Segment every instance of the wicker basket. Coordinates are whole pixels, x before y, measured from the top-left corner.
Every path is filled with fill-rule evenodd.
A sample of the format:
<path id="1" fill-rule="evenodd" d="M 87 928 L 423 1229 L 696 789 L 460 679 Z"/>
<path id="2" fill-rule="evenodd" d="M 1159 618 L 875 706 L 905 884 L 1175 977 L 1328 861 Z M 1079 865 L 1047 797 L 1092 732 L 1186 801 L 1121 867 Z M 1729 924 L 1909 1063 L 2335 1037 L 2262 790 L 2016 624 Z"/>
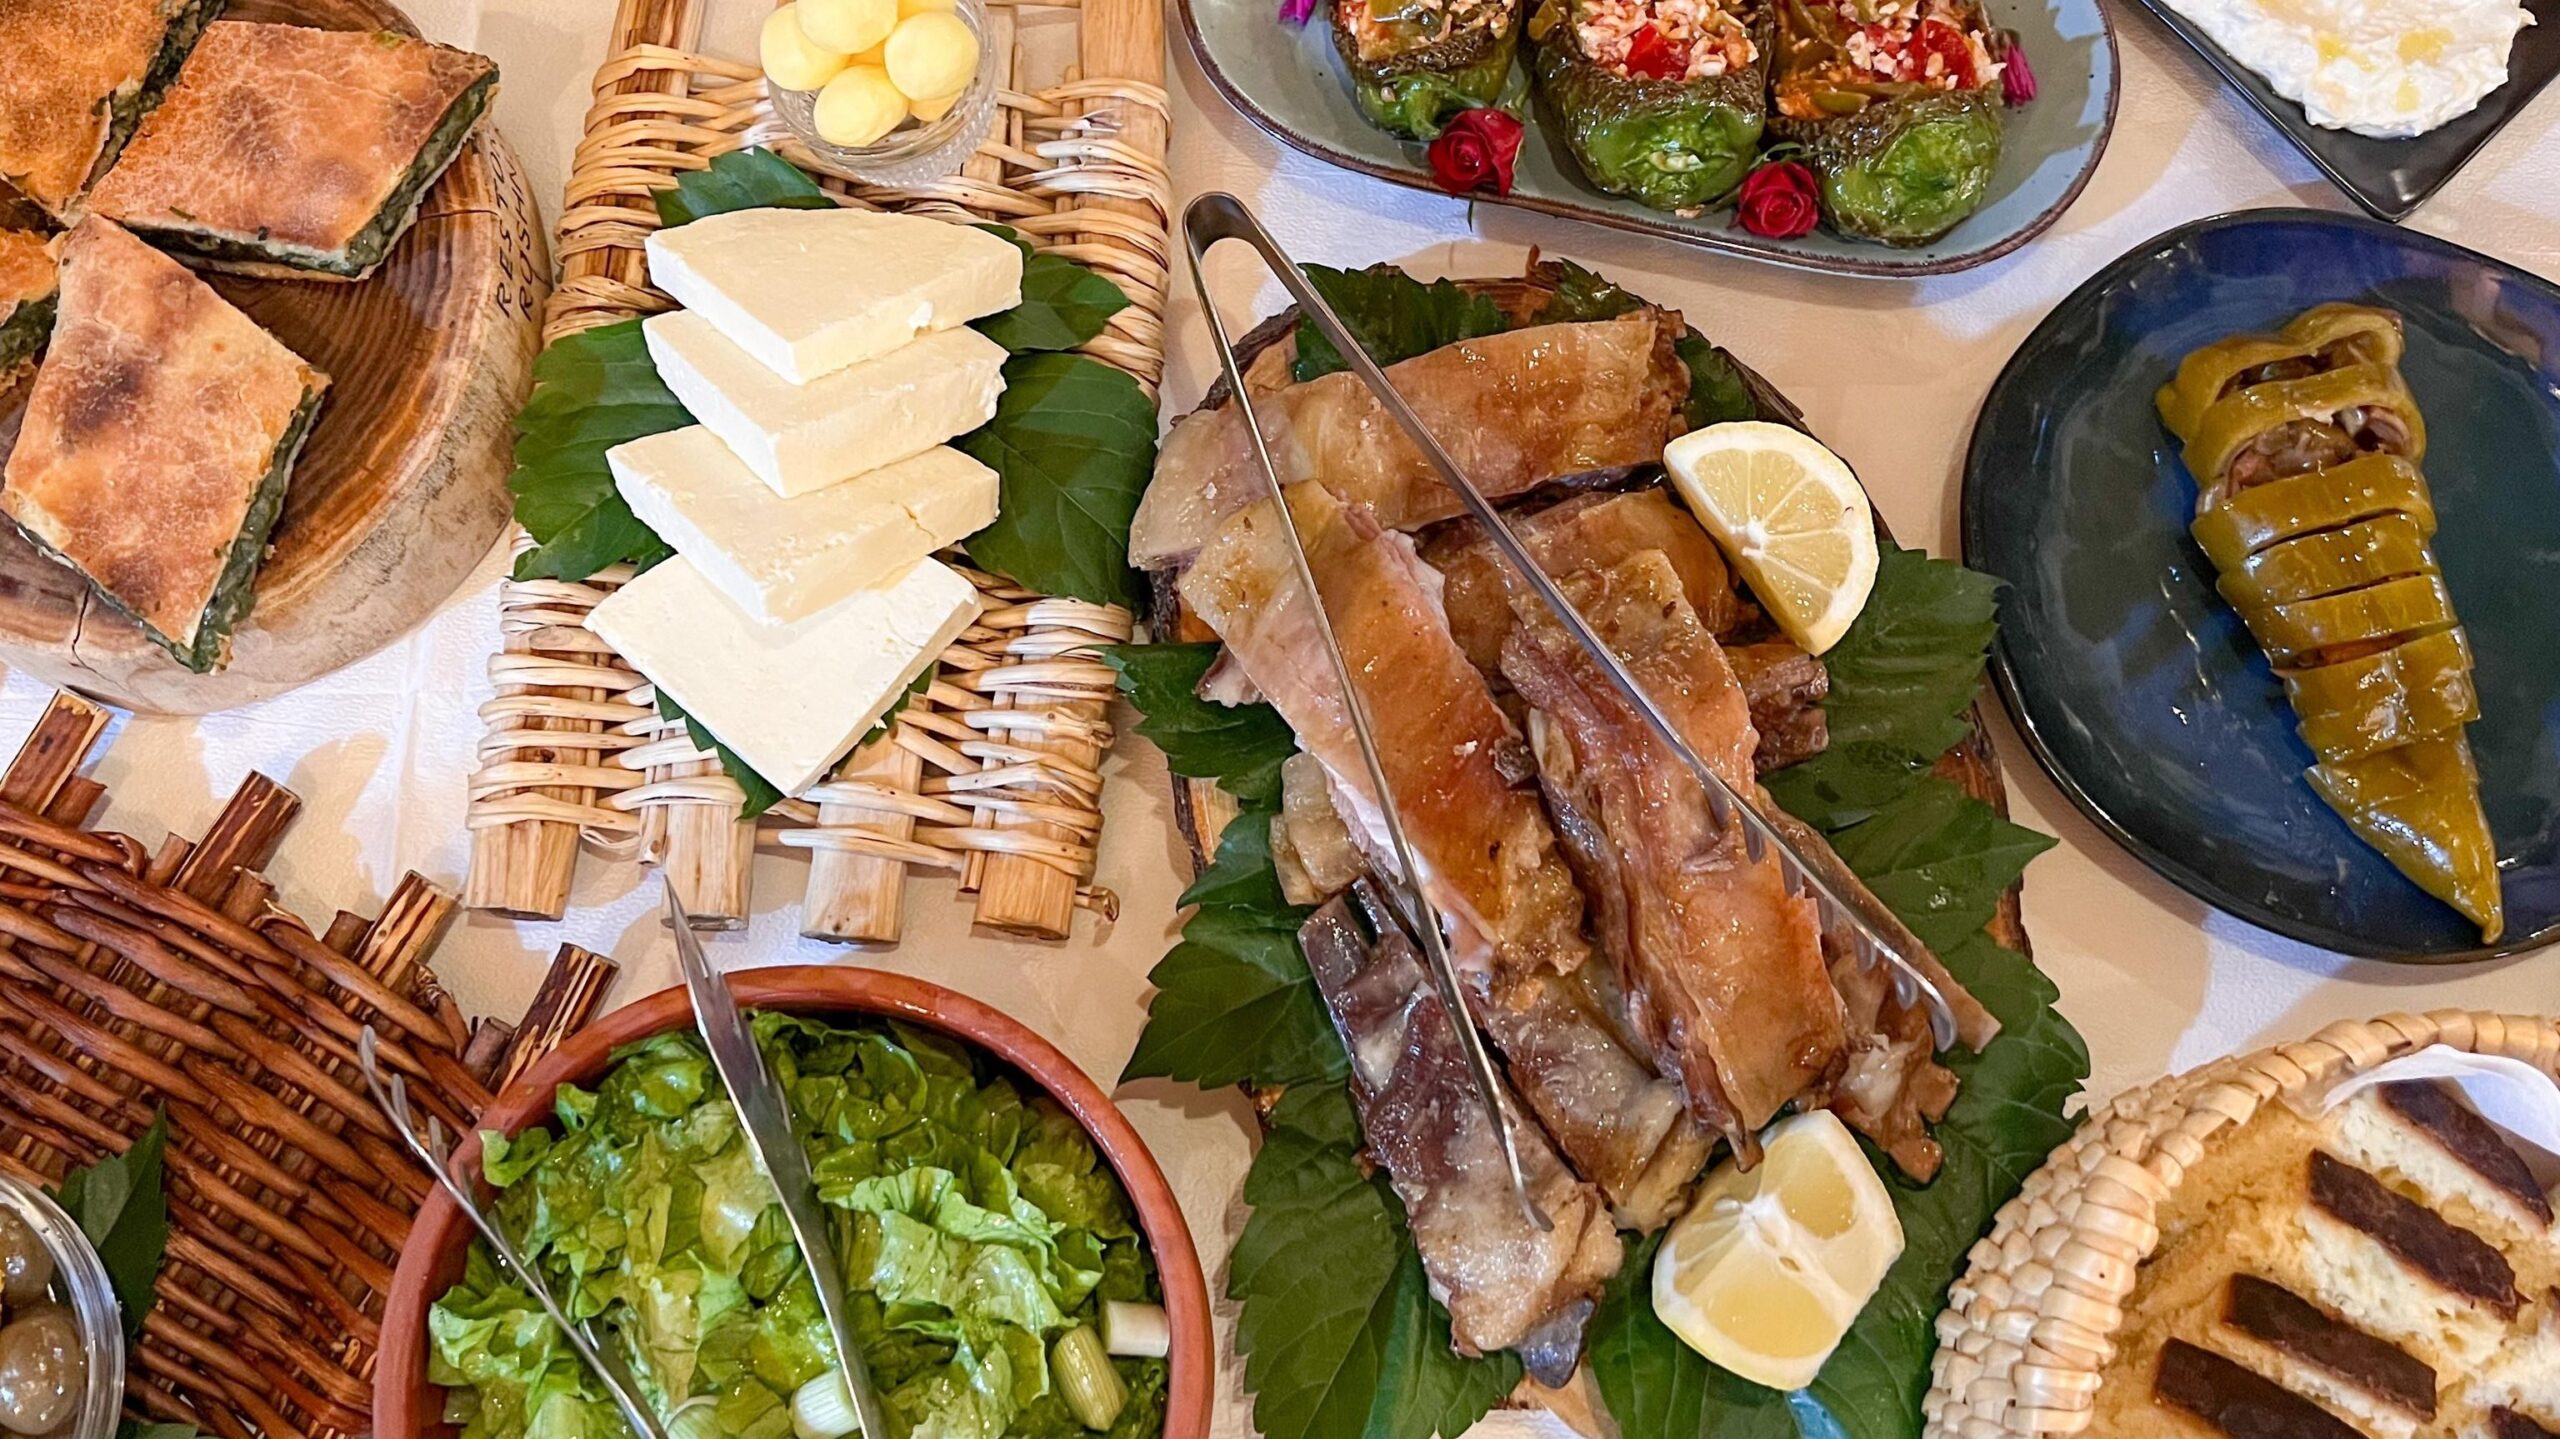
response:
<path id="1" fill-rule="evenodd" d="M 107 726 L 108 712 L 85 700 L 58 694 L 0 779 L 0 1173 L 50 1187 L 70 1168 L 122 1151 L 165 1108 L 170 1235 L 156 1303 L 128 1362 L 127 1411 L 136 1418 L 187 1423 L 228 1439 L 357 1433 L 367 1430 L 379 1313 L 411 1215 L 431 1185 L 364 1096 L 352 1059 L 360 1026 L 374 1025 L 421 1106 L 465 1131 L 493 1091 L 592 1014 L 612 966 L 565 946 L 525 1026 L 467 1026 L 424 963 L 456 912 L 455 896 L 409 874 L 374 922 L 343 912 L 319 932 L 272 904 L 272 888 L 258 873 L 299 811 L 298 797 L 253 773 L 199 843 L 172 836 L 156 847 L 85 825 L 105 790 L 79 773 Z"/>
<path id="2" fill-rule="evenodd" d="M 2560 1075 L 2560 1020 L 2478 1012 L 2444 1011 L 2334 1024 L 2307 1041 L 2222 1060 L 2125 1094 L 2093 1113 L 1997 1214 L 1991 1233 L 1976 1245 L 1937 1325 L 1940 1343 L 1923 1412 L 1930 1439 L 2006 1439 L 2079 1433 L 2092 1419 L 2101 1372 L 2114 1355 L 2113 1338 L 2144 1262 L 2158 1241 L 2157 1213 L 2181 1178 L 2219 1133 L 2246 1123 L 2268 1101 L 2314 1093 L 2347 1076 L 2432 1045 L 2515 1058 Z"/>
<path id="3" fill-rule="evenodd" d="M 802 932 L 839 943 L 890 944 L 899 938 L 904 881 L 912 869 L 952 873 L 976 899 L 976 922 L 1016 933 L 1063 938 L 1078 907 L 1111 914 L 1117 901 L 1091 885 L 1112 676 L 1093 650 L 1131 635 L 1125 610 L 1042 597 L 968 570 L 988 610 L 944 655 L 933 687 L 826 782 L 775 811 L 776 842 L 813 853 Z M 565 906 L 581 839 L 605 854 L 657 863 L 705 928 L 743 924 L 757 827 L 741 820 L 742 793 L 711 757 L 658 719 L 649 685 L 582 625 L 585 614 L 629 575 L 611 570 L 582 583 L 509 582 L 502 592 L 503 647 L 489 668 L 497 689 L 472 786 L 473 856 L 465 903 L 527 918 L 558 918 Z M 1004 84 L 990 137 L 957 177 L 920 188 L 892 189 L 825 180 L 841 202 L 1004 222 L 1033 242 L 1118 282 L 1133 301 L 1085 351 L 1134 375 L 1151 395 L 1160 373 L 1169 248 L 1162 16 L 1154 0 L 1000 0 L 989 13 Z M 703 0 L 622 0 L 573 165 L 556 248 L 564 274 L 550 302 L 545 338 L 670 307 L 646 280 L 644 238 L 657 225 L 651 194 L 741 145 L 769 144 L 823 179 L 827 168 L 779 127 L 755 66 L 697 55 Z M 1042 14 L 1074 24 L 1077 63 L 1060 82 L 1032 92 L 1016 86 L 1031 71 L 1017 29 Z"/>

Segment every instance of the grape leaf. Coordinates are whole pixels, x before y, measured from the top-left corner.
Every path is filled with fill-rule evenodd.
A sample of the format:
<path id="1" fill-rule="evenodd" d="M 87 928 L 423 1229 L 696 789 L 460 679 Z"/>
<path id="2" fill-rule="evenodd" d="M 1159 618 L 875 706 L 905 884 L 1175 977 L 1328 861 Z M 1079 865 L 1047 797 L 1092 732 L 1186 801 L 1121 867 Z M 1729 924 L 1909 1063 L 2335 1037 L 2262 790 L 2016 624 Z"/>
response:
<path id="1" fill-rule="evenodd" d="M 1267 704 L 1227 706 L 1198 698 L 1197 686 L 1217 657 L 1218 645 L 1203 643 L 1115 646 L 1104 650 L 1101 657 L 1117 672 L 1119 688 L 1141 715 L 1137 731 L 1164 751 L 1173 774 L 1214 781 L 1248 805 L 1277 806 L 1280 793 L 1280 767 L 1296 749 L 1294 738 L 1277 711 Z"/>
<path id="2" fill-rule="evenodd" d="M 1831 836 L 1835 850 L 1867 884 L 1932 949 L 1945 949 L 1982 930 L 1992 917 L 2000 897 L 2033 857 L 2053 847 L 2055 840 L 2001 818 L 1994 809 L 1943 778 L 1926 778 L 1865 820 Z"/>
<path id="3" fill-rule="evenodd" d="M 1468 338 L 1499 333 L 1514 327 L 1510 319 L 1491 298 L 1471 293 L 1449 280 L 1422 283 L 1390 263 L 1355 270 L 1340 270 L 1318 265 L 1301 266 L 1307 279 L 1376 362 L 1383 367 Z M 1337 349 L 1303 316 L 1298 323 L 1294 378 L 1302 382 L 1347 368 Z"/>
<path id="4" fill-rule="evenodd" d="M 533 366 L 534 390 L 516 419 L 515 466 L 508 479 L 516 517 L 537 543 L 516 560 L 514 577 L 582 580 L 615 563 L 651 564 L 671 553 L 654 531 L 633 514 L 616 489 L 604 452 L 625 441 L 691 424 L 694 418 L 661 382 L 645 348 L 638 319 L 573 332 L 545 347 Z"/>
<path id="5" fill-rule="evenodd" d="M 168 1133 L 166 1112 L 156 1112 L 152 1124 L 120 1155 L 68 1172 L 53 1196 L 99 1254 L 115 1292 L 128 1338 L 139 1334 L 156 1299 L 155 1286 L 165 1255 L 169 1229 L 163 1162 Z"/>
<path id="6" fill-rule="evenodd" d="M 1015 354 L 1003 367 L 1006 388 L 991 422 L 953 443 L 997 472 L 1001 481 L 999 518 L 965 542 L 973 561 L 1043 593 L 1136 607 L 1143 597 L 1126 559 L 1131 521 L 1154 464 L 1156 417 L 1154 405 L 1129 374 L 1077 353 Z"/>
<path id="7" fill-rule="evenodd" d="M 1431 1299 L 1399 1205 L 1385 1179 L 1362 1165 L 1357 1121 L 1342 1085 L 1296 1087 L 1280 1100 L 1243 1189 L 1252 1211 L 1231 1258 L 1227 1293 L 1244 1306 L 1236 1336 L 1263 1439 L 1331 1439 L 1342 1436 L 1454 1439 L 1516 1385 L 1522 1369 L 1508 1352 L 1469 1361 L 1451 1351 L 1446 1314 Z"/>
<path id="8" fill-rule="evenodd" d="M 1033 247 L 1009 227 L 985 223 L 977 227 L 1011 241 L 1024 255 L 1020 303 L 1011 309 L 972 322 L 973 327 L 1012 353 L 1071 350 L 1100 335 L 1111 317 L 1132 303 L 1120 286 L 1090 269 Z"/>
<path id="9" fill-rule="evenodd" d="M 763 207 L 823 209 L 836 204 L 810 177 L 776 153 L 760 146 L 715 156 L 707 169 L 682 173 L 671 187 L 659 190 L 653 197 L 662 226 L 675 227 L 709 215 Z"/>

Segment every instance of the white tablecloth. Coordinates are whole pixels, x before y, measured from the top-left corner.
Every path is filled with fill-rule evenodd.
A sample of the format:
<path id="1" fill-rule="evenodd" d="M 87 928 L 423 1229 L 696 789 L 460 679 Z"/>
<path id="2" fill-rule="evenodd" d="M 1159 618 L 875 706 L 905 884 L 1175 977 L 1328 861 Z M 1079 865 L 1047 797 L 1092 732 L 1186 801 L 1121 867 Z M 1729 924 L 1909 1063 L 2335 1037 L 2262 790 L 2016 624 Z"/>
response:
<path id="1" fill-rule="evenodd" d="M 1906 283 L 1798 275 L 1587 226 L 1407 191 L 1331 169 L 1276 144 L 1223 105 L 1174 35 L 1175 174 L 1181 196 L 1225 188 L 1250 199 L 1300 258 L 1346 265 L 1393 259 L 1425 273 L 1515 273 L 1527 246 L 1576 258 L 1685 313 L 1803 405 L 1815 429 L 1854 463 L 1904 542 L 1950 549 L 1960 457 L 1981 395 L 2016 343 L 2078 281 L 2136 242 L 2187 219 L 2240 207 L 2348 204 L 2138 5 L 2113 3 L 2125 81 L 2114 139 L 2090 187 L 2054 230 L 2011 257 L 1960 275 Z M 463 777 L 473 764 L 501 565 L 497 557 L 424 628 L 361 664 L 269 703 L 205 719 L 123 718 L 96 773 L 112 789 L 106 821 L 151 841 L 167 830 L 199 834 L 245 770 L 261 769 L 300 793 L 307 806 L 272 868 L 284 903 L 322 921 L 336 906 L 372 911 L 406 869 L 458 887 L 467 861 Z M 2548 957 L 2457 970 L 2398 968 L 2323 955 L 2212 912 L 2160 880 L 2077 816 L 2001 726 L 2015 815 L 2064 841 L 2028 871 L 2024 912 L 2039 960 L 2092 1049 L 2098 1094 L 2243 1047 L 2304 1035 L 2335 1019 L 2445 1006 L 2550 1010 L 2560 998 Z M 1124 737 L 1112 761 L 1100 875 L 1125 901 L 1118 925 L 1048 947 L 970 935 L 964 907 L 931 883 L 912 893 L 905 947 L 860 961 L 912 972 L 993 1001 L 1049 1036 L 1105 1083 L 1117 1075 L 1143 1020 L 1147 970 L 1167 947 L 1187 858 L 1172 827 L 1161 759 L 1142 741 Z M 408 0 L 430 37 L 490 53 L 503 69 L 496 116 L 553 215 L 614 0 Z M 466 1009 L 515 1015 L 564 940 L 619 957 L 622 1001 L 673 982 L 671 951 L 633 868 L 587 862 L 563 923 L 524 925 L 472 914 L 448 938 L 435 965 Z M 2548 276 L 2560 277 L 2560 94 L 2546 95 L 2411 222 Z M 1251 1140 L 1236 1097 L 1150 1082 L 1119 1095 L 1175 1181 L 1217 1287 L 1239 1217 L 1235 1200 Z M 713 945 L 724 963 L 849 962 L 843 953 L 795 937 L 803 860 L 774 854 L 759 861 L 754 925 Z M 1181 285 L 1166 399 L 1187 409 L 1215 364 Z M 0 682 L 0 742 L 14 743 L 44 702 L 45 686 L 13 673 Z M 711 49 L 749 55 L 756 0 L 730 0 L 715 15 Z M 1221 1405 L 1221 1436 L 1250 1432 L 1232 1374 Z M 1278 305 L 1271 288 L 1229 296 L 1231 318 Z"/>

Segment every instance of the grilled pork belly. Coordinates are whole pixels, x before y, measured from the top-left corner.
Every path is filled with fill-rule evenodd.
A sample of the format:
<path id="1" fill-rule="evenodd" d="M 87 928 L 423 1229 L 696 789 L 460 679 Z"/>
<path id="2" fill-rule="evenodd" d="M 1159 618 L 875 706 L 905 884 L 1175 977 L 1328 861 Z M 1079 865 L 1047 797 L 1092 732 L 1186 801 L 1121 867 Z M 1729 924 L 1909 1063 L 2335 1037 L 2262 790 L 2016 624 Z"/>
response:
<path id="1" fill-rule="evenodd" d="M 1503 645 L 1503 672 L 1545 721 L 1531 732 L 1551 810 L 1593 906 L 1601 946 L 1625 982 L 1630 1014 L 1661 1072 L 1682 1082 L 1690 1111 L 1747 1160 L 1757 1157 L 1755 1133 L 1787 1104 L 1835 1077 L 1847 1049 L 1843 1005 L 1825 966 L 1814 905 L 1790 894 L 1775 859 L 1749 860 L 1738 832 L 1715 831 L 1699 784 L 1543 607 L 1526 594 L 1513 597 L 1519 626 Z M 1740 795 L 1755 793 L 1751 757 L 1757 746 L 1741 687 L 1682 592 L 1680 576 L 1663 553 L 1650 550 L 1608 569 L 1566 575 L 1559 583 L 1600 637 L 1624 660 L 1701 756 Z"/>
<path id="2" fill-rule="evenodd" d="M 1517 1348 L 1533 1376 L 1552 1386 L 1566 1382 L 1580 1358 L 1585 1325 L 1622 1256 L 1607 1200 L 1568 1169 L 1545 1134 L 1506 1097 L 1507 1122 L 1531 1192 L 1552 1226 L 1542 1232 L 1518 1204 L 1508 1181 L 1491 1116 L 1480 1101 L 1448 1015 L 1412 941 L 1396 926 L 1382 897 L 1365 880 L 1312 915 L 1300 935 L 1312 973 L 1351 1059 L 1351 1081 L 1365 1139 L 1401 1200 L 1433 1294 L 1448 1310 L 1454 1347 L 1467 1356 Z"/>
<path id="3" fill-rule="evenodd" d="M 1536 326 L 1460 342 L 1389 367 L 1388 373 L 1428 427 L 1487 495 L 1499 500 L 1551 481 L 1654 464 L 1677 426 L 1689 379 L 1672 346 L 1682 330 L 1676 316 L 1648 310 L 1601 322 Z M 1284 485 L 1319 479 L 1389 529 L 1410 529 L 1460 513 L 1461 505 L 1356 376 L 1343 372 L 1265 392 L 1266 371 L 1258 363 L 1248 378 L 1275 466 Z M 1195 412 L 1176 423 L 1160 448 L 1154 474 L 1133 523 L 1130 557 L 1142 569 L 1187 563 L 1231 516 L 1268 495 L 1241 412 L 1232 404 Z"/>
<path id="4" fill-rule="evenodd" d="M 1328 613 L 1373 721 L 1384 766 L 1433 903 L 1453 924 L 1452 946 L 1464 964 L 1505 974 L 1573 970 L 1589 953 L 1581 933 L 1583 902 L 1534 793 L 1510 781 L 1503 752 L 1519 748 L 1521 739 L 1450 636 L 1441 608 L 1438 574 L 1418 560 L 1410 540 L 1381 528 L 1366 512 L 1313 484 L 1294 486 L 1288 494 Z M 1213 630 L 1331 778 L 1354 839 L 1382 872 L 1394 871 L 1366 768 L 1291 559 L 1279 512 L 1267 500 L 1233 516 L 1179 582 L 1184 602 Z"/>
<path id="5" fill-rule="evenodd" d="M 1366 869 L 1366 862 L 1334 802 L 1332 782 L 1319 761 L 1302 751 L 1291 756 L 1282 766 L 1282 801 L 1280 813 L 1272 817 L 1272 854 L 1284 896 L 1291 904 L 1316 906 L 1348 886 Z"/>
<path id="6" fill-rule="evenodd" d="M 1821 660 L 1784 639 L 1773 639 L 1756 643 L 1727 645 L 1724 651 L 1744 691 L 1758 742 L 1754 755 L 1754 767 L 1762 774 L 1811 758 L 1828 748 L 1827 719 L 1819 704 L 1829 690 L 1829 673 Z"/>

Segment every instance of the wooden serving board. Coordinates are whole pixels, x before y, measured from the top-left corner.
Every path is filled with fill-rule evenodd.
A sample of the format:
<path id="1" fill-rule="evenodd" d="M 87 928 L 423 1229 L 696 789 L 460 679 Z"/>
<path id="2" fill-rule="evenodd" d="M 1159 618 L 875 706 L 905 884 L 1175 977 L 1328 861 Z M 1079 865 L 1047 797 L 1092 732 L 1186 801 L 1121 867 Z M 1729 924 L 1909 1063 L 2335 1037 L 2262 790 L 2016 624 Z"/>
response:
<path id="1" fill-rule="evenodd" d="M 429 616 L 478 565 L 507 524 L 512 418 L 527 392 L 550 269 L 539 216 L 517 159 L 486 119 L 423 202 L 416 221 L 372 277 L 356 284 L 210 276 L 220 293 L 333 379 L 315 428 L 301 454 L 229 666 L 208 676 L 191 673 L 93 596 L 80 576 L 41 555 L 10 527 L 0 526 L 0 659 L 48 680 L 145 712 L 203 713 L 249 703 L 294 687 L 378 650 Z M 402 12 L 382 0 L 233 0 L 223 18 L 417 33 Z M 13 441 L 22 386 L 0 437 Z"/>
<path id="2" fill-rule="evenodd" d="M 1190 850 L 1195 874 L 1206 870 L 1225 826 L 1239 811 L 1235 799 L 1211 781 L 1172 777 L 1176 820 Z M 1989 740 L 1980 699 L 1968 709 L 1969 734 L 1940 759 L 1935 771 L 2007 818 L 2008 806 L 1999 762 Z M 1150 625 L 1158 641 L 1217 640 L 1217 636 L 1183 606 L 1169 570 L 1150 575 Z M 1535 266 L 1522 277 L 1458 281 L 1462 287 L 1491 297 L 1508 309 L 1533 308 L 1553 287 Z M 2004 895 L 1989 928 L 1996 941 L 2023 954 L 2032 954 L 2021 918 L 2022 882 L 2014 883 Z M 1760 406 L 1809 434 L 1800 409 L 1750 367 L 1735 358 L 1734 365 Z M 1235 345 L 1240 367 L 1295 329 L 1298 311 L 1293 307 L 1261 322 Z M 1228 401 L 1230 388 L 1222 377 L 1206 393 L 1199 409 L 1217 408 Z M 1878 533 L 1891 537 L 1878 515 Z"/>

